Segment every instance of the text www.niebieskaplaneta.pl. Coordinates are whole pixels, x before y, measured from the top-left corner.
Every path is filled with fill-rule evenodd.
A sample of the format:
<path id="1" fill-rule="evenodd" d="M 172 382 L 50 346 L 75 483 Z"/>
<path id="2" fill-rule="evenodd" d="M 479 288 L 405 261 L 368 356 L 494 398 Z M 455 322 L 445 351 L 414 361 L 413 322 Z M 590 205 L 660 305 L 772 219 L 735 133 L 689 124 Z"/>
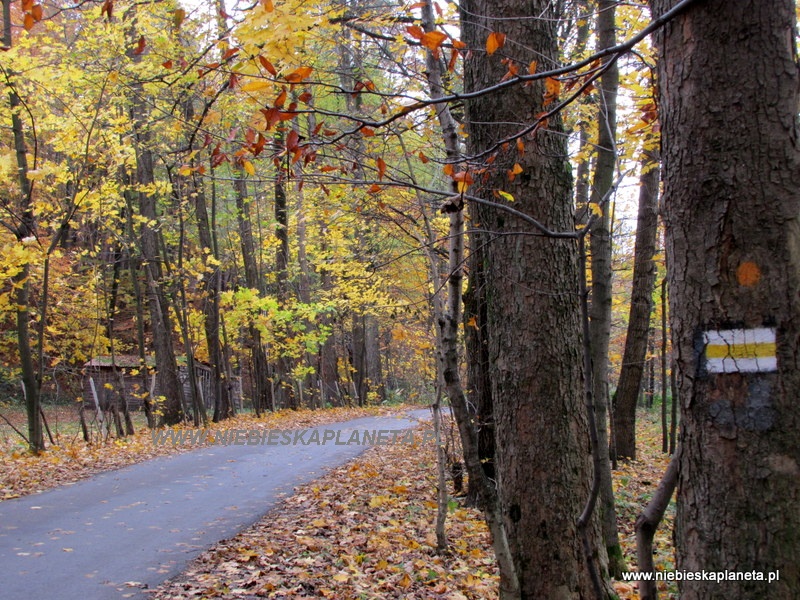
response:
<path id="1" fill-rule="evenodd" d="M 398 444 L 433 443 L 436 439 L 433 429 L 420 431 L 396 429 L 377 430 L 319 429 L 286 430 L 232 429 L 220 430 L 200 429 L 167 429 L 150 432 L 154 446 L 205 445 L 217 445 L 226 446 L 233 445 L 302 446 L 318 445 L 359 446 L 391 445 Z"/>

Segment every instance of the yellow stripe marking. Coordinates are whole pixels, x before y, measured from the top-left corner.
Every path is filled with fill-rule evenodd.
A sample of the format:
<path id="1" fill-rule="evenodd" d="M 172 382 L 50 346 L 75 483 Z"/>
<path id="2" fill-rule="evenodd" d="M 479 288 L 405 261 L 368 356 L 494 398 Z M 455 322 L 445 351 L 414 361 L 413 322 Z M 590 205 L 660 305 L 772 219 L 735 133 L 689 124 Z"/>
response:
<path id="1" fill-rule="evenodd" d="M 776 356 L 776 345 L 773 341 L 764 343 L 750 344 L 738 344 L 734 345 L 722 344 L 707 345 L 706 350 L 706 355 L 707 359 L 724 358 L 738 359 L 759 358 L 771 358 Z"/>

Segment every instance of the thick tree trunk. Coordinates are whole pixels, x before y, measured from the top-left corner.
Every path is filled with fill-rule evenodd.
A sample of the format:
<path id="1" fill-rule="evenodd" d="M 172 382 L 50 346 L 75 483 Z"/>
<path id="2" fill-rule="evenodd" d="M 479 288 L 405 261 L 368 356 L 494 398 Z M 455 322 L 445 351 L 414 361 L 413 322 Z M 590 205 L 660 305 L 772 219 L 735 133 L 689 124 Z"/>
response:
<path id="1" fill-rule="evenodd" d="M 652 297 L 656 273 L 653 257 L 656 249 L 658 222 L 657 208 L 660 171 L 657 152 L 644 152 L 642 160 L 642 172 L 640 176 L 637 223 L 631 297 L 627 332 L 621 370 L 614 402 L 614 435 L 611 447 L 617 458 L 636 459 L 636 406 L 643 378 L 647 348 L 649 326 L 653 303 Z"/>
<path id="2" fill-rule="evenodd" d="M 592 392 L 595 409 L 598 441 L 597 449 L 600 466 L 600 521 L 609 561 L 609 572 L 618 579 L 626 568 L 619 540 L 616 510 L 611 478 L 608 428 L 609 386 L 608 382 L 609 366 L 608 356 L 611 326 L 612 290 L 612 227 L 610 194 L 613 188 L 617 164 L 616 145 L 616 110 L 619 74 L 615 60 L 599 80 L 598 135 L 597 154 L 593 176 L 590 201 L 599 207 L 601 214 L 595 221 L 590 234 L 591 268 L 590 343 L 592 371 Z M 599 0 L 597 6 L 597 49 L 601 50 L 616 45 L 616 0 Z"/>
<path id="3" fill-rule="evenodd" d="M 495 420 L 496 466 L 500 505 L 523 598 L 579 599 L 593 597 L 594 591 L 576 524 L 588 494 L 592 475 L 587 418 L 584 405 L 582 340 L 578 291 L 578 254 L 575 240 L 551 239 L 529 235 L 526 223 L 502 210 L 475 203 L 471 207 L 474 222 L 489 233 L 485 246 L 485 290 L 491 389 Z M 567 150 L 558 119 L 552 118 L 548 129 L 537 132 L 535 140 L 525 137 L 526 152 L 520 154 L 514 144 L 499 151 L 486 176 L 475 177 L 481 188 L 470 192 L 494 201 L 493 190 L 503 190 L 515 196 L 514 207 L 557 231 L 571 231 L 574 225 L 569 171 L 564 159 Z M 527 65 L 535 59 L 543 70 L 554 65 L 557 57 L 555 23 L 560 15 L 554 13 L 549 2 L 520 3 L 512 0 L 469 0 L 462 3 L 462 32 L 472 54 L 465 64 L 465 91 L 470 92 L 499 82 L 507 70 L 498 57 L 485 53 L 487 33 L 501 29 L 517 63 Z M 517 133 L 523 123 L 532 123 L 542 109 L 543 85 L 539 82 L 528 87 L 520 86 L 466 102 L 467 153 L 475 155 L 492 150 L 504 137 Z M 510 183 L 508 173 L 517 162 L 523 170 Z M 595 542 L 599 534 L 592 520 L 589 534 Z M 520 19 L 521 14 L 542 16 L 538 19 Z"/>
<path id="4" fill-rule="evenodd" d="M 800 585 L 800 438 L 800 403 L 800 177 L 797 128 L 798 84 L 794 1 L 738 2 L 711 0 L 693 4 L 658 34 L 666 239 L 669 269 L 670 311 L 681 403 L 681 452 L 676 523 L 677 569 L 689 571 L 757 573 L 756 578 L 780 575 L 777 581 L 683 581 L 681 599 L 796 599 Z M 662 0 L 652 2 L 655 15 L 663 13 L 673 2 Z"/>

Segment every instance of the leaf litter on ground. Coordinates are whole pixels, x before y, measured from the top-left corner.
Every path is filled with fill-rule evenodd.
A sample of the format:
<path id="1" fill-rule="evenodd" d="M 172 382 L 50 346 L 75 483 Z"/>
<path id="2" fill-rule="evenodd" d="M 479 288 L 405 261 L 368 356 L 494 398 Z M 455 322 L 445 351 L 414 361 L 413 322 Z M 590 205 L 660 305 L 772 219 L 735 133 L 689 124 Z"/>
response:
<path id="1" fill-rule="evenodd" d="M 360 598 L 448 599 L 453 600 L 495 598 L 498 576 L 487 529 L 479 511 L 452 503 L 446 527 L 450 546 L 446 555 L 437 554 L 433 523 L 436 516 L 435 443 L 420 444 L 423 434 L 415 435 L 416 444 L 396 444 L 372 447 L 359 457 L 310 484 L 302 486 L 252 528 L 201 554 L 182 575 L 154 591 L 154 599 L 167 600 L 194 598 L 276 598 L 280 599 L 313 598 L 341 599 Z"/>
<path id="2" fill-rule="evenodd" d="M 436 513 L 435 445 L 403 444 L 375 447 L 312 483 L 299 488 L 251 528 L 203 552 L 182 574 L 152 591 L 155 600 L 183 600 L 191 598 L 249 599 L 258 598 L 292 599 L 324 598 L 337 600 L 391 598 L 464 600 L 497 598 L 498 574 L 489 536 L 480 511 L 452 502 L 447 521 L 448 554 L 437 555 L 434 528 Z M 622 545 L 628 567 L 636 569 L 634 521 L 651 497 L 670 459 L 660 452 L 660 433 L 654 419 L 642 414 L 639 431 L 639 460 L 623 464 L 613 473 Z M 674 503 L 659 529 L 654 542 L 656 567 L 661 570 L 674 570 L 671 537 Z M 614 580 L 613 587 L 622 600 L 638 600 L 635 584 Z M 674 591 L 661 584 L 661 591 Z"/>

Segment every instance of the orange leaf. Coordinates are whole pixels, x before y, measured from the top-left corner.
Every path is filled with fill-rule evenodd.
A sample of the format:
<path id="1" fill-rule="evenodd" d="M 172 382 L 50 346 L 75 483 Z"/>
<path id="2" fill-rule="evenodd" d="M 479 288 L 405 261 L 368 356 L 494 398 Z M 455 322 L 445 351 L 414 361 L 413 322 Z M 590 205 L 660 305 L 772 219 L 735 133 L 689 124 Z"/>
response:
<path id="1" fill-rule="evenodd" d="M 454 173 L 454 168 L 452 164 L 448 164 L 444 165 L 443 170 L 444 174 L 452 177 Z"/>
<path id="2" fill-rule="evenodd" d="M 511 171 L 516 175 L 523 173 L 523 169 L 519 163 L 515 163 Z"/>
<path id="3" fill-rule="evenodd" d="M 546 91 L 547 95 L 553 97 L 558 96 L 561 90 L 561 83 L 559 80 L 552 77 L 546 77 L 545 82 Z"/>
<path id="4" fill-rule="evenodd" d="M 22 0 L 21 5 L 22 10 L 26 12 L 30 12 L 33 6 L 34 0 Z"/>
<path id="5" fill-rule="evenodd" d="M 171 69 L 173 66 L 173 62 L 172 60 L 168 60 L 164 62 L 163 61 L 162 66 L 167 69 Z"/>
<path id="6" fill-rule="evenodd" d="M 530 62 L 528 69 L 529 74 L 533 75 L 534 73 L 535 75 L 538 65 L 537 61 L 534 60 Z"/>
<path id="7" fill-rule="evenodd" d="M 234 56 L 239 53 L 239 48 L 229 48 L 223 55 L 222 60 L 224 61 Z"/>
<path id="8" fill-rule="evenodd" d="M 34 4 L 31 9 L 31 14 L 36 22 L 41 21 L 43 14 L 43 7 L 39 4 Z"/>
<path id="9" fill-rule="evenodd" d="M 274 10 L 274 5 L 272 0 L 261 0 L 261 2 L 266 12 L 273 12 Z"/>
<path id="10" fill-rule="evenodd" d="M 35 21 L 33 17 L 30 13 L 25 13 L 24 18 L 24 27 L 26 31 L 30 31 L 33 27 L 35 23 Z"/>
<path id="11" fill-rule="evenodd" d="M 373 194 L 379 193 L 382 189 L 380 185 L 376 184 L 373 184 L 367 191 L 368 193 Z"/>
<path id="12" fill-rule="evenodd" d="M 293 151 L 298 147 L 299 141 L 299 135 L 296 130 L 289 131 L 286 141 L 286 147 L 289 151 Z"/>
<path id="13" fill-rule="evenodd" d="M 488 54 L 491 55 L 504 46 L 506 38 L 505 34 L 497 32 L 493 32 L 489 34 L 486 43 L 486 49 Z"/>
<path id="14" fill-rule="evenodd" d="M 361 132 L 364 137 L 372 137 L 376 134 L 375 133 L 373 129 L 368 127 L 361 127 Z"/>
<path id="15" fill-rule="evenodd" d="M 447 38 L 445 34 L 439 31 L 431 31 L 423 34 L 422 38 L 420 40 L 422 45 L 432 51 L 436 51 Z"/>
<path id="16" fill-rule="evenodd" d="M 105 1 L 101 8 L 101 18 L 105 14 L 107 14 L 108 20 L 112 20 L 113 6 L 113 0 L 105 0 Z"/>
<path id="17" fill-rule="evenodd" d="M 379 180 L 382 180 L 385 174 L 387 167 L 387 166 L 384 160 L 380 157 L 377 160 L 378 176 Z"/>
<path id="18" fill-rule="evenodd" d="M 298 98 L 299 101 L 308 104 L 309 102 L 313 97 L 311 93 L 312 92 L 307 91 L 299 95 Z"/>
<path id="19" fill-rule="evenodd" d="M 467 47 L 467 44 L 460 40 L 453 40 L 453 46 L 458 49 L 463 49 Z"/>
<path id="20" fill-rule="evenodd" d="M 520 156 L 524 155 L 525 149 L 524 143 L 522 140 L 522 138 L 518 138 L 516 142 L 517 149 L 520 155 Z"/>
<path id="21" fill-rule="evenodd" d="M 424 30 L 420 27 L 416 25 L 411 25 L 406 28 L 406 31 L 414 38 L 421 41 L 425 34 Z"/>
<path id="22" fill-rule="evenodd" d="M 262 56 L 258 56 L 259 60 L 263 67 L 273 76 L 277 76 L 277 71 L 276 69 L 269 60 Z"/>
<path id="23" fill-rule="evenodd" d="M 286 76 L 286 80 L 291 83 L 298 83 L 302 81 L 308 77 L 312 72 L 313 68 L 308 66 L 304 66 L 297 69 Z"/>
<path id="24" fill-rule="evenodd" d="M 508 70 L 501 80 L 504 81 L 516 76 L 518 72 L 518 68 L 517 64 L 512 61 L 508 62 Z"/>
<path id="25" fill-rule="evenodd" d="M 459 54 L 458 50 L 454 49 L 451 54 L 450 61 L 449 59 L 448 66 L 448 72 L 454 72 L 455 70 L 457 59 L 459 55 Z"/>
<path id="26" fill-rule="evenodd" d="M 144 50 L 146 45 L 146 41 L 143 35 L 138 39 L 137 45 L 133 52 L 134 55 L 140 55 L 142 54 Z"/>
<path id="27" fill-rule="evenodd" d="M 425 164 L 429 162 L 429 160 L 426 155 L 422 152 L 420 151 L 418 155 L 419 158 L 423 164 Z"/>
<path id="28" fill-rule="evenodd" d="M 274 103 L 275 107 L 280 109 L 284 106 L 287 96 L 287 92 L 285 88 L 284 88 L 280 94 L 279 94 Z"/>

